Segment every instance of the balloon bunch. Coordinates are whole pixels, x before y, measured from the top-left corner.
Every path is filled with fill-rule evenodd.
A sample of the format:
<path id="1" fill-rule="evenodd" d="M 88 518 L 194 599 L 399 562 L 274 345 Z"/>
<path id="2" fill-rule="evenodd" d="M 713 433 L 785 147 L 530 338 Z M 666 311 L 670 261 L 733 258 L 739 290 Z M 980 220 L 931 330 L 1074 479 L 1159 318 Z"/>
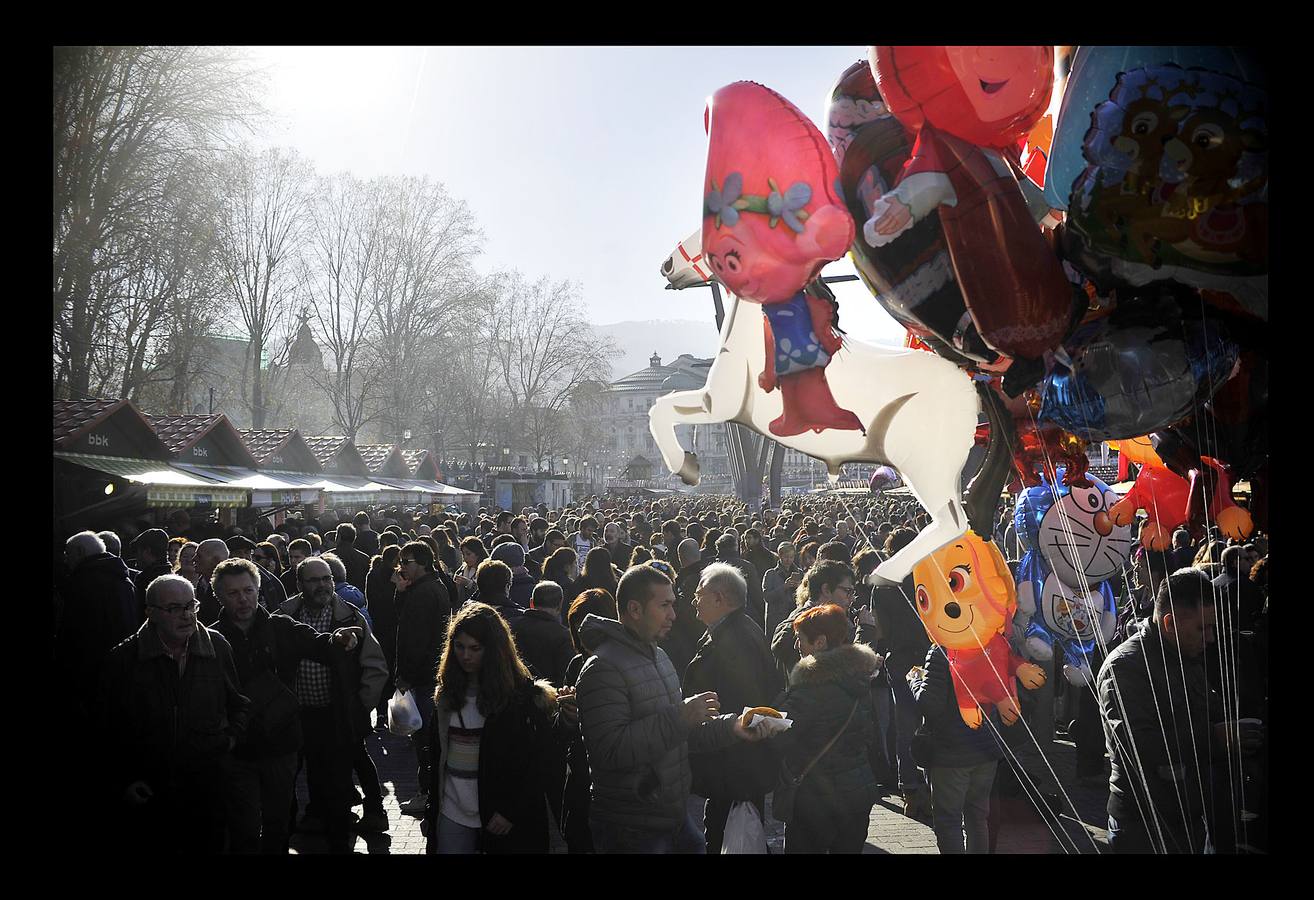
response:
<path id="1" fill-rule="evenodd" d="M 1019 644 L 1031 659 L 1048 663 L 1058 651 L 1064 660 L 1063 673 L 1069 682 L 1078 686 L 1092 682 L 1090 659 L 1101 636 L 1106 642 L 1113 637 L 1118 615 L 1110 580 L 1129 559 L 1133 543 L 1129 525 L 1116 523 L 1110 513 L 1119 498 L 1100 478 L 1087 476 L 1088 486 L 1067 486 L 1060 477 L 1029 488 L 1018 496 L 1013 522 L 1025 552 L 1018 571 L 1017 584 L 1019 611 L 1013 626 Z"/>

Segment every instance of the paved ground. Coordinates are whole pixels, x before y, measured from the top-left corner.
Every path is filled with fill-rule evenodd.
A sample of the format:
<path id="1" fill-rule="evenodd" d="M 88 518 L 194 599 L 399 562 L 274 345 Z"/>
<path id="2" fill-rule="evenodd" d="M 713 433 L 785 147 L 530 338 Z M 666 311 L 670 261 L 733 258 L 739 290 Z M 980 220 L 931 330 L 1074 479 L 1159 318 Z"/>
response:
<path id="1" fill-rule="evenodd" d="M 1066 786 L 1068 799 L 1062 799 L 1058 815 L 1041 815 L 1036 808 L 1047 808 L 1028 798 L 1028 789 L 1001 764 L 998 786 L 996 853 L 1093 853 L 1106 851 L 1105 817 L 1106 786 L 1079 786 L 1075 777 L 1075 749 L 1061 734 L 1044 754 L 1055 774 L 1051 774 L 1029 737 L 1016 743 L 1031 743 L 1014 749 L 1028 777 L 1020 781 L 1033 781 L 1041 794 L 1057 795 L 1056 781 Z M 419 830 L 419 819 L 401 814 L 397 803 L 412 796 L 417 788 L 414 754 L 408 741 L 384 732 L 375 732 L 366 740 L 383 784 L 385 806 L 391 825 L 388 834 L 357 837 L 355 848 L 358 853 L 423 854 L 425 841 Z M 890 793 L 873 807 L 865 853 L 937 853 L 934 835 L 929 825 L 903 816 L 900 798 Z M 291 841 L 294 853 L 325 853 L 323 837 L 310 834 L 294 834 Z M 783 825 L 768 817 L 768 842 L 773 852 L 783 852 Z M 307 797 L 304 774 L 298 779 L 298 799 L 303 809 Z M 689 806 L 701 822 L 702 799 L 692 798 Z M 565 853 L 565 846 L 553 829 L 553 852 Z"/>

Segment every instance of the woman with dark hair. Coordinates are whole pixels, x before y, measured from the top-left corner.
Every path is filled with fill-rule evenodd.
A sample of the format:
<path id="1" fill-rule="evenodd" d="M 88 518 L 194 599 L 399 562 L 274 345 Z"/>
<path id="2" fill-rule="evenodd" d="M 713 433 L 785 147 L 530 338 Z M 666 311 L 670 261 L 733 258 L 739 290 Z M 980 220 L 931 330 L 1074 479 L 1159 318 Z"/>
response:
<path id="1" fill-rule="evenodd" d="M 430 532 L 437 545 L 438 551 L 436 555 L 443 562 L 443 567 L 450 573 L 456 572 L 459 566 L 457 549 L 453 546 L 450 536 L 446 530 L 441 528 L 435 528 Z"/>
<path id="2" fill-rule="evenodd" d="M 554 551 L 544 562 L 542 580 L 552 581 L 561 586 L 563 594 L 562 613 L 562 623 L 566 623 L 567 613 L 573 601 L 582 590 L 577 583 L 577 558 L 574 550 L 563 546 Z"/>
<path id="3" fill-rule="evenodd" d="M 821 544 L 814 540 L 808 540 L 802 544 L 799 553 L 798 566 L 804 572 L 808 571 L 817 563 L 818 554 Z"/>
<path id="4" fill-rule="evenodd" d="M 491 606 L 473 601 L 452 617 L 439 666 L 434 696 L 434 736 L 430 743 L 432 787 L 424 814 L 428 853 L 547 853 L 549 844 L 543 760 L 551 758 L 550 745 L 557 706 L 556 693 L 547 681 L 535 682 L 518 655 L 508 624 Z"/>
<path id="5" fill-rule="evenodd" d="M 480 538 L 473 536 L 463 539 L 460 543 L 459 549 L 463 564 L 453 579 L 459 590 L 461 603 L 468 601 L 475 592 L 475 575 L 480 563 L 489 556 L 487 550 Z"/>
<path id="6" fill-rule="evenodd" d="M 587 553 L 580 576 L 575 585 L 577 594 L 592 588 L 603 588 L 614 596 L 616 592 L 620 575 L 614 567 L 610 553 L 603 547 L 594 547 Z"/>
<path id="7" fill-rule="evenodd" d="M 585 746 L 578 724 L 578 717 L 574 703 L 564 703 L 562 707 L 562 716 L 570 734 L 570 743 L 567 752 L 567 770 L 562 802 L 562 831 L 570 853 L 588 853 L 594 850 L 588 821 L 591 784 L 591 778 Z M 612 593 L 604 589 L 594 588 L 583 591 L 570 605 L 567 618 L 571 639 L 577 654 L 567 667 L 563 683 L 572 693 L 584 664 L 592 652 L 583 645 L 580 631 L 584 618 L 591 614 L 614 620 L 618 618 L 617 604 Z"/>

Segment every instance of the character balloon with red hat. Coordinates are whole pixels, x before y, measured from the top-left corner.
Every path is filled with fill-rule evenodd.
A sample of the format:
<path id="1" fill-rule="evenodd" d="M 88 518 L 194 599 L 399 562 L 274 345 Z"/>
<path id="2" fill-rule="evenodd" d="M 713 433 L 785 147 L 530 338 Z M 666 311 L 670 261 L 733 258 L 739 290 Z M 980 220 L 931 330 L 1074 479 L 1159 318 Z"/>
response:
<path id="1" fill-rule="evenodd" d="M 839 196 L 837 167 L 824 136 L 798 108 L 772 90 L 753 82 L 736 82 L 715 92 L 704 116 L 710 142 L 704 188 L 703 249 L 712 270 L 733 294 L 763 306 L 767 366 L 757 380 L 763 391 L 782 390 L 783 414 L 768 425 L 772 434 L 781 437 L 829 429 L 864 430 L 856 414 L 837 405 L 825 376 L 825 367 L 841 346 L 834 303 L 805 289 L 826 263 L 844 256 L 854 237 L 854 225 Z"/>

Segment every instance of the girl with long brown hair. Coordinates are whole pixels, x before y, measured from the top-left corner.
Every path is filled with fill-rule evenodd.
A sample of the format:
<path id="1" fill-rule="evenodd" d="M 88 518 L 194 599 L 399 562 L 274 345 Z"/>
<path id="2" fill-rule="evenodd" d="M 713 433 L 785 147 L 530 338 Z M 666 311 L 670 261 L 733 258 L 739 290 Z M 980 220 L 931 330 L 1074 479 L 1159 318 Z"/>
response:
<path id="1" fill-rule="evenodd" d="M 548 852 L 544 761 L 555 755 L 549 752 L 556 711 L 556 693 L 546 681 L 535 682 L 519 656 L 509 626 L 493 607 L 480 602 L 471 602 L 458 611 L 450 622 L 438 670 L 434 698 L 435 739 L 430 741 L 432 785 L 425 817 L 429 853 L 471 853 Z"/>

